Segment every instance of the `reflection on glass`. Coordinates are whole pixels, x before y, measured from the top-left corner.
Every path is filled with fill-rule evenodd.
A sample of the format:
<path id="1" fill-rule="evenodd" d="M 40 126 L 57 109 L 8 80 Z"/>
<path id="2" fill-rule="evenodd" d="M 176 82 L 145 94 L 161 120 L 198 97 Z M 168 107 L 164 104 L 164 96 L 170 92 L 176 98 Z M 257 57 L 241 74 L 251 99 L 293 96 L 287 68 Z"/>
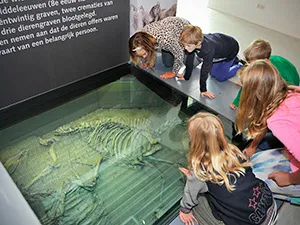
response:
<path id="1" fill-rule="evenodd" d="M 158 219 L 181 198 L 184 184 L 183 178 L 178 169 L 179 166 L 185 166 L 186 159 L 184 147 L 188 142 L 185 137 L 187 116 L 180 111 L 181 104 L 174 106 L 170 105 L 132 77 L 127 77 L 98 89 L 73 101 L 18 124 L 0 131 L 1 141 L 0 159 L 3 164 L 38 217 L 42 224 L 114 224 L 152 224 Z"/>

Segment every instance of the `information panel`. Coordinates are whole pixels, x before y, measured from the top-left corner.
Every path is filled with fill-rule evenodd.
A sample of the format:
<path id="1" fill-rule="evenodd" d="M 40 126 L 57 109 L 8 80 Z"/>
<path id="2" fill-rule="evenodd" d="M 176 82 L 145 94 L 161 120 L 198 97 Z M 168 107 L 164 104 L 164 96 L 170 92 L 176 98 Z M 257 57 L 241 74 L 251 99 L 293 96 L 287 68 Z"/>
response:
<path id="1" fill-rule="evenodd" d="M 129 36 L 129 0 L 111 0 L 107 1 L 91 0 L 0 0 L 0 80 L 0 109 L 10 105 L 58 87 L 94 74 L 128 61 L 128 55 L 127 44 Z"/>

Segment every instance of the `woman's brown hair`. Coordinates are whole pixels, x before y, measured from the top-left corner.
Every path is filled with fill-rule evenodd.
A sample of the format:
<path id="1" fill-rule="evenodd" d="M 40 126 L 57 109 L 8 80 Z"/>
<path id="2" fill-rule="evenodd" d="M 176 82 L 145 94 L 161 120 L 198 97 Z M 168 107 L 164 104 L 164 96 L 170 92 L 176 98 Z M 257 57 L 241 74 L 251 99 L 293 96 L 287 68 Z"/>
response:
<path id="1" fill-rule="evenodd" d="M 245 128 L 248 128 L 248 138 L 254 138 L 267 130 L 267 119 L 270 118 L 280 105 L 287 97 L 288 91 L 299 92 L 295 87 L 286 85 L 287 84 L 279 74 L 276 68 L 269 62 L 265 60 L 256 60 L 247 66 L 241 75 L 241 81 L 243 86 L 242 90 L 240 103 L 238 109 L 236 119 L 236 128 L 240 134 Z"/>
<path id="2" fill-rule="evenodd" d="M 155 47 L 156 43 L 155 42 L 155 38 L 151 35 L 145 32 L 138 32 L 129 38 L 129 49 L 130 59 L 132 63 L 136 64 L 140 64 L 141 62 L 142 61 L 150 67 L 153 68 L 155 63 Z M 148 55 L 145 59 L 143 59 L 135 54 L 135 52 L 139 47 L 142 48 L 147 51 Z"/>

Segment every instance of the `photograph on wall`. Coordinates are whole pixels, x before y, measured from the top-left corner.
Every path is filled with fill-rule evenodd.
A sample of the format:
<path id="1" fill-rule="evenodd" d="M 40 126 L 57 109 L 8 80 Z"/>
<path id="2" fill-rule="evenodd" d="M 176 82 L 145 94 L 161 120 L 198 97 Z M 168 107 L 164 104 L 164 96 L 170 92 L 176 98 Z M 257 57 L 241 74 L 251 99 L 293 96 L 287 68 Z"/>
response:
<path id="1" fill-rule="evenodd" d="M 166 0 L 162 1 L 152 0 L 131 0 L 130 3 L 130 36 L 131 36 L 136 32 L 141 30 L 147 24 L 161 20 L 169 16 L 176 16 L 177 0 Z"/>

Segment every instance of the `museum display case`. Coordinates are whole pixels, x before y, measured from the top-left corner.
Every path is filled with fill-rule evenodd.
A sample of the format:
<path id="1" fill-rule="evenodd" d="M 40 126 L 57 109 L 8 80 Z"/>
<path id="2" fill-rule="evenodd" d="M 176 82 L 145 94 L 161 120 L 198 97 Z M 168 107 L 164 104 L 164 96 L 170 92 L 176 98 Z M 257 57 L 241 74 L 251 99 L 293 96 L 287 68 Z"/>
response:
<path id="1" fill-rule="evenodd" d="M 2 128 L 0 132 L 0 160 L 30 206 L 42 224 L 131 224 L 157 224 L 173 210 L 176 215 L 186 179 L 177 168 L 186 165 L 186 159 L 188 140 L 186 129 L 188 118 L 184 105 L 184 97 L 154 80 L 141 70 L 132 75 L 126 69 L 123 73 L 113 74 L 109 71 L 105 72 L 106 76 L 100 76 L 86 79 L 27 101 L 8 109 L 2 111 Z"/>

